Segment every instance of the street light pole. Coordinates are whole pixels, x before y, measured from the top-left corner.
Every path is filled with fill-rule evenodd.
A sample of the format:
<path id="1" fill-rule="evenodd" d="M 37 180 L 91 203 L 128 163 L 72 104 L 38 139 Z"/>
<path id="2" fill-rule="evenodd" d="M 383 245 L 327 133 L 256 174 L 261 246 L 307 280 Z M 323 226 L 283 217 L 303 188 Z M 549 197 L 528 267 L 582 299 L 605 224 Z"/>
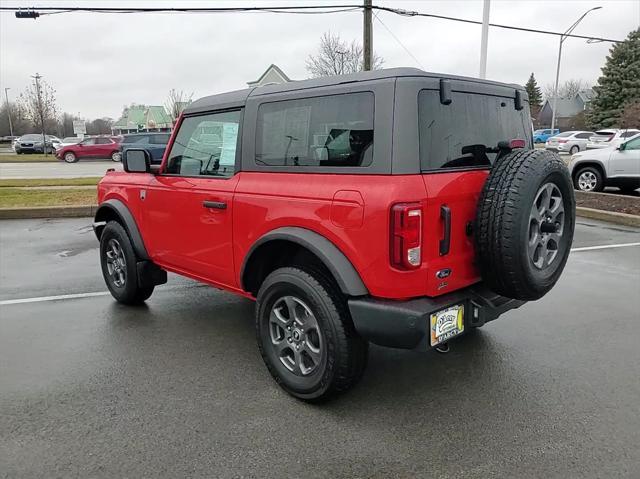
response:
<path id="1" fill-rule="evenodd" d="M 483 19 L 481 37 L 480 67 L 479 76 L 482 80 L 486 78 L 487 55 L 488 39 L 489 22 L 490 6 L 490 0 L 484 0 L 483 13 Z"/>
<path id="2" fill-rule="evenodd" d="M 6 103 L 7 112 L 9 124 L 10 132 L 10 136 L 13 137 L 13 133 L 12 122 L 10 107 L 8 99 L 8 95 L 7 91 L 11 88 L 7 87 L 5 88 L 4 88 Z"/>
<path id="3" fill-rule="evenodd" d="M 589 12 L 603 8 L 600 6 L 591 8 L 591 9 L 587 11 L 563 33 L 560 37 L 558 56 L 556 74 L 553 96 L 552 118 L 551 125 L 551 131 L 555 128 L 556 113 L 558 92 L 559 78 L 561 59 L 563 42 L 566 40 L 566 36 L 570 34 L 584 18 Z"/>
<path id="4" fill-rule="evenodd" d="M 371 70 L 373 66 L 373 60 L 372 62 L 373 52 L 372 13 L 372 0 L 364 0 L 363 9 L 363 69 L 367 71 Z"/>
<path id="5" fill-rule="evenodd" d="M 43 148 L 43 152 L 46 157 L 47 151 L 46 140 L 44 120 L 44 115 L 41 97 L 41 93 L 39 80 L 43 77 L 37 72 L 36 75 L 31 77 L 35 80 L 37 99 L 38 107 L 42 131 Z"/>

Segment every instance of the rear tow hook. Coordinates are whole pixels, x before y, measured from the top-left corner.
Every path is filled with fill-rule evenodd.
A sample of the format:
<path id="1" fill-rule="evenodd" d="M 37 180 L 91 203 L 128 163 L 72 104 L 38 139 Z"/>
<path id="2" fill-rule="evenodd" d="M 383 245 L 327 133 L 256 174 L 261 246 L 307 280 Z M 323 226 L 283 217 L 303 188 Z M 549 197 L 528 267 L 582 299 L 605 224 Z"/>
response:
<path id="1" fill-rule="evenodd" d="M 449 342 L 445 342 L 434 347 L 435 351 L 439 353 L 444 354 L 448 353 L 450 350 L 448 343 Z"/>

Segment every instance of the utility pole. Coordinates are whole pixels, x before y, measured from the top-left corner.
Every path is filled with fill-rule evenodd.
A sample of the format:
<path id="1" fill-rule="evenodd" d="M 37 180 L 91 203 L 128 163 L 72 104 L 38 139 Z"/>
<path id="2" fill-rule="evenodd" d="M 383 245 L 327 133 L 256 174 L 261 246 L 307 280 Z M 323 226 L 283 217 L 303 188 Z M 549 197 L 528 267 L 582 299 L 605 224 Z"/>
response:
<path id="1" fill-rule="evenodd" d="M 8 99 L 8 95 L 7 91 L 11 88 L 8 87 L 4 88 L 6 103 L 7 112 L 9 123 L 10 132 L 10 136 L 13 137 L 12 121 L 10 107 Z"/>
<path id="2" fill-rule="evenodd" d="M 560 36 L 558 56 L 556 74 L 553 97 L 553 104 L 551 126 L 552 134 L 555 127 L 556 114 L 558 91 L 559 77 L 563 42 L 567 39 L 566 35 L 569 35 L 578 25 L 586 15 L 592 11 L 597 10 L 602 8 L 601 6 L 597 6 L 587 11 L 575 22 Z"/>
<path id="3" fill-rule="evenodd" d="M 44 115 L 41 97 L 40 85 L 39 80 L 41 79 L 41 75 L 37 72 L 36 75 L 31 77 L 35 79 L 38 107 L 38 111 L 40 119 L 42 132 L 43 150 L 44 155 L 46 156 L 47 152 L 44 119 Z"/>
<path id="4" fill-rule="evenodd" d="M 363 52 L 364 60 L 363 65 L 365 71 L 370 71 L 372 68 L 372 52 L 373 48 L 372 29 L 372 0 L 364 0 L 363 12 L 364 16 L 363 33 Z"/>
<path id="5" fill-rule="evenodd" d="M 489 24 L 490 4 L 490 0 L 484 0 L 483 13 L 483 17 L 481 37 L 480 67 L 479 76 L 482 80 L 486 78 L 487 55 L 488 39 Z"/>

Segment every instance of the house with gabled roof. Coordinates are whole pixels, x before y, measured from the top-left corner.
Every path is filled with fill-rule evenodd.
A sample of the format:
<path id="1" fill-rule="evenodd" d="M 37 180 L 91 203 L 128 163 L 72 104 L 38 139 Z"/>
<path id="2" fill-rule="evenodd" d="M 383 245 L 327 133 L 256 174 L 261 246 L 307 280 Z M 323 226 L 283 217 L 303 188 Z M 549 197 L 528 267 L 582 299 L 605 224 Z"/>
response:
<path id="1" fill-rule="evenodd" d="M 125 109 L 121 118 L 116 121 L 112 126 L 112 134 L 116 135 L 130 133 L 154 131 L 171 131 L 173 124 L 172 120 L 163 106 L 134 105 Z"/>
<path id="2" fill-rule="evenodd" d="M 279 84 L 288 82 L 292 81 L 277 65 L 271 64 L 257 80 L 246 82 L 249 87 L 263 86 L 269 84 Z"/>
<path id="3" fill-rule="evenodd" d="M 594 94 L 593 89 L 585 89 L 580 91 L 571 98 L 562 98 L 558 97 L 556 104 L 556 127 L 561 128 L 572 128 L 572 121 L 575 115 L 587 109 Z M 553 107 L 554 103 L 553 98 L 548 98 L 543 104 L 537 117 L 537 126 L 544 128 L 550 128 L 553 111 Z"/>

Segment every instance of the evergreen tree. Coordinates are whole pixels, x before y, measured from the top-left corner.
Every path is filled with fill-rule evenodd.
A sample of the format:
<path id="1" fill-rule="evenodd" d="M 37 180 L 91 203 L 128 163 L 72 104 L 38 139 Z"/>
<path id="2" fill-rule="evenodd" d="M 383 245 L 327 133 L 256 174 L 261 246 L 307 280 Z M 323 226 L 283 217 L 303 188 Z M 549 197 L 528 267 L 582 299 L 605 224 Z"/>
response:
<path id="1" fill-rule="evenodd" d="M 624 107 L 640 98 L 640 28 L 629 34 L 626 40 L 613 46 L 602 70 L 602 75 L 598 80 L 598 84 L 594 86 L 595 96 L 590 105 L 591 109 L 589 117 L 590 122 L 594 128 L 613 127 L 619 127 Z"/>
<path id="2" fill-rule="evenodd" d="M 533 72 L 530 76 L 525 86 L 529 99 L 530 107 L 532 111 L 536 110 L 536 111 L 540 108 L 542 101 L 542 91 L 540 87 L 539 88 Z"/>

